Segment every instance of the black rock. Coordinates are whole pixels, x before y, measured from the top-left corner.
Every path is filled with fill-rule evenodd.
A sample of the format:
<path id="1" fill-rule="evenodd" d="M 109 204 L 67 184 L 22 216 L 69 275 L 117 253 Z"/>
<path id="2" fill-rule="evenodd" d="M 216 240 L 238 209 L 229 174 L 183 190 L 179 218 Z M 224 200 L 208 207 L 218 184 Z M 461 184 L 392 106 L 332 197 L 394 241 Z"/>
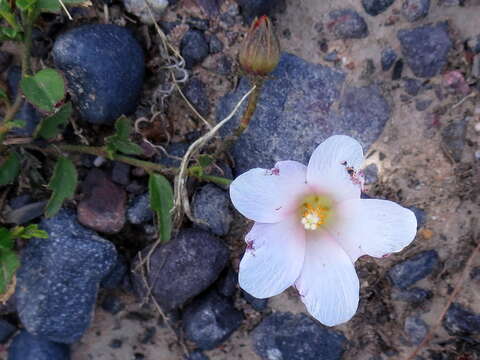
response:
<path id="1" fill-rule="evenodd" d="M 397 35 L 401 45 L 403 55 L 412 71 L 416 76 L 428 78 L 436 75 L 444 68 L 447 63 L 447 57 L 452 45 L 448 32 L 448 26 L 446 22 L 435 25 L 425 25 L 412 29 L 400 30 Z"/>
<path id="2" fill-rule="evenodd" d="M 424 111 L 432 104 L 433 100 L 429 99 L 417 99 L 415 102 L 415 107 L 417 111 Z"/>
<path id="3" fill-rule="evenodd" d="M 480 334 L 480 315 L 474 313 L 468 309 L 457 303 L 453 303 L 449 308 L 445 317 L 443 321 L 443 325 L 450 335 L 454 336 L 457 335 L 476 335 Z"/>
<path id="4" fill-rule="evenodd" d="M 426 214 L 425 210 L 419 208 L 414 206 L 412 206 L 408 208 L 413 212 L 414 212 L 417 222 L 417 229 L 419 229 L 426 224 Z"/>
<path id="5" fill-rule="evenodd" d="M 210 21 L 207 19 L 203 19 L 196 17 L 189 17 L 186 22 L 190 27 L 199 30 L 204 31 L 208 30 L 210 25 Z"/>
<path id="6" fill-rule="evenodd" d="M 13 340 L 8 350 L 8 360 L 70 360 L 70 350 L 68 345 L 55 343 L 47 340 L 43 338 L 32 335 L 23 329 Z"/>
<path id="7" fill-rule="evenodd" d="M 242 291 L 243 296 L 247 302 L 251 305 L 254 310 L 258 311 L 262 311 L 266 309 L 268 304 L 268 299 L 259 299 L 254 297 L 248 293 L 244 291 Z"/>
<path id="8" fill-rule="evenodd" d="M 477 266 L 472 269 L 470 273 L 470 278 L 475 281 L 480 281 L 480 266 Z"/>
<path id="9" fill-rule="evenodd" d="M 383 71 L 387 71 L 392 67 L 395 62 L 397 58 L 397 54 L 394 49 L 390 48 L 392 47 L 388 47 L 384 49 L 383 48 L 381 55 L 381 63 L 382 69 Z"/>
<path id="10" fill-rule="evenodd" d="M 406 318 L 404 325 L 404 330 L 410 343 L 416 345 L 420 344 L 427 334 L 429 329 L 427 324 L 418 316 L 410 316 Z"/>
<path id="11" fill-rule="evenodd" d="M 205 85 L 200 79 L 194 77 L 189 80 L 183 89 L 183 91 L 186 97 L 199 113 L 203 116 L 209 115 L 210 105 L 208 97 L 206 92 Z"/>
<path id="12" fill-rule="evenodd" d="M 209 54 L 209 45 L 207 41 L 203 32 L 196 30 L 189 30 L 184 36 L 181 41 L 181 54 L 185 60 L 186 66 L 189 69 L 196 65 L 201 63 Z"/>
<path id="13" fill-rule="evenodd" d="M 398 80 L 401 78 L 404 66 L 404 63 L 402 59 L 398 59 L 395 63 L 392 73 L 392 80 Z"/>
<path id="14" fill-rule="evenodd" d="M 128 221 L 132 224 L 139 225 L 150 221 L 153 219 L 154 213 L 150 207 L 149 194 L 145 193 L 136 197 L 133 202 L 131 206 L 127 209 L 127 217 Z"/>
<path id="15" fill-rule="evenodd" d="M 216 280 L 228 262 L 228 250 L 222 242 L 205 231 L 194 229 L 181 230 L 170 242 L 157 248 L 153 253 L 150 260 L 151 270 L 147 279 L 152 289 L 152 294 L 165 311 L 169 311 L 183 305 L 189 300 L 203 291 Z M 144 285 L 141 278 L 136 273 L 133 277 L 135 287 L 141 295 L 144 291 Z M 137 263 L 133 263 L 132 269 L 136 268 Z M 142 253 L 145 255 L 149 248 Z"/>
<path id="16" fill-rule="evenodd" d="M 402 5 L 402 11 L 401 9 L 403 15 L 408 21 L 413 22 L 426 17 L 428 14 L 430 6 L 430 0 L 405 0 Z"/>
<path id="17" fill-rule="evenodd" d="M 364 8 L 367 13 L 368 14 L 372 16 L 376 16 L 384 11 L 393 4 L 394 0 L 361 0 L 362 4 Z"/>
<path id="18" fill-rule="evenodd" d="M 52 53 L 55 64 L 66 76 L 68 88 L 73 96 L 73 101 L 82 118 L 86 121 L 95 124 L 108 124 L 117 119 L 120 115 L 134 112 L 141 94 L 144 76 L 144 55 L 142 49 L 137 41 L 128 30 L 122 27 L 110 24 L 96 24 L 92 25 L 85 25 L 71 30 L 56 39 Z"/>
<path id="19" fill-rule="evenodd" d="M 417 305 L 421 304 L 428 299 L 432 297 L 432 292 L 421 288 L 414 287 L 409 289 L 404 290 L 396 289 L 393 290 L 392 297 L 394 300 L 398 300 L 408 302 L 413 305 Z"/>
<path id="20" fill-rule="evenodd" d="M 181 162 L 181 158 L 185 155 L 186 151 L 188 150 L 189 144 L 184 142 L 176 142 L 178 143 L 173 143 L 167 146 L 166 150 L 170 157 L 164 154 L 163 153 L 155 158 L 155 161 L 167 167 L 179 167 Z"/>
<path id="21" fill-rule="evenodd" d="M 118 297 L 114 295 L 107 295 L 103 300 L 101 304 L 102 309 L 114 315 L 116 314 L 125 308 L 125 305 Z"/>
<path id="22" fill-rule="evenodd" d="M 115 264 L 111 270 L 102 280 L 100 284 L 101 287 L 107 289 L 115 289 L 121 287 L 124 279 L 127 274 L 128 266 L 126 258 L 122 255 L 118 255 L 117 260 Z"/>
<path id="23" fill-rule="evenodd" d="M 311 64 L 293 55 L 284 54 L 277 68 L 272 75 L 272 79 L 265 82 L 259 100 L 259 104 L 247 130 L 241 136 L 232 148 L 232 153 L 235 159 L 237 175 L 255 167 L 270 168 L 278 161 L 288 159 L 299 161 L 306 164 L 312 152 L 317 145 L 333 134 L 346 134 L 354 137 L 361 142 L 365 150 L 377 139 L 390 115 L 390 106 L 383 96 L 378 86 L 374 85 L 359 87 L 344 86 L 345 73 L 326 66 Z M 220 100 L 218 111 L 218 120 L 225 118 L 250 87 L 247 79 L 242 79 L 237 89 Z M 229 134 L 236 128 L 241 116 L 237 114 L 221 131 L 224 135 Z M 339 100 L 338 109 L 331 106 Z M 237 113 L 241 114 L 244 107 Z"/>
<path id="24" fill-rule="evenodd" d="M 61 210 L 55 217 L 41 221 L 40 228 L 48 232 L 48 239 L 31 239 L 22 253 L 21 266 L 17 272 L 17 285 L 16 289 L 17 311 L 22 323 L 30 333 L 58 342 L 71 343 L 78 341 L 90 324 L 95 305 L 99 283 L 112 268 L 116 261 L 116 251 L 114 245 L 77 223 L 75 213 L 67 210 Z"/>
<path id="25" fill-rule="evenodd" d="M 195 343 L 195 345 L 204 350 L 213 349 L 227 339 L 234 331 L 240 327 L 243 319 L 242 313 L 233 307 L 233 300 L 220 296 L 214 291 L 210 291 L 209 293 L 197 299 L 191 304 L 186 307 L 183 316 L 183 326 L 185 335 L 187 339 Z"/>
<path id="26" fill-rule="evenodd" d="M 15 332 L 17 329 L 14 325 L 10 324 L 7 320 L 0 319 L 0 344 L 5 344 L 9 339 Z"/>
<path id="27" fill-rule="evenodd" d="M 404 83 L 404 89 L 406 93 L 412 96 L 416 96 L 420 91 L 422 87 L 422 81 L 416 79 L 410 78 L 405 78 L 403 79 Z"/>
<path id="28" fill-rule="evenodd" d="M 9 212 L 5 215 L 5 219 L 6 223 L 10 223 L 20 225 L 28 223 L 35 219 L 39 217 L 43 214 L 47 201 L 39 201 L 41 202 L 36 202 L 28 204 L 16 209 Z"/>
<path id="29" fill-rule="evenodd" d="M 209 360 L 209 358 L 200 351 L 199 350 L 195 350 L 186 357 L 185 360 Z"/>
<path id="30" fill-rule="evenodd" d="M 310 318 L 303 314 L 296 314 L 276 312 L 264 319 L 253 331 L 252 338 L 255 352 L 264 360 L 278 359 L 299 360 L 340 360 L 345 350 L 346 344 L 346 339 L 341 332 L 330 329 L 319 324 Z"/>
<path id="31" fill-rule="evenodd" d="M 227 268 L 217 282 L 216 287 L 218 293 L 223 296 L 228 297 L 233 297 L 237 289 L 238 275 L 232 268 Z"/>
<path id="32" fill-rule="evenodd" d="M 3 73 L 10 65 L 13 57 L 11 53 L 1 50 L 0 51 L 0 73 Z"/>
<path id="33" fill-rule="evenodd" d="M 209 230 L 216 235 L 222 236 L 228 233 L 233 219 L 230 207 L 230 199 L 228 193 L 212 184 L 207 184 L 198 190 L 194 196 L 193 205 L 193 214 L 195 218 L 203 222 L 196 225 L 206 230 Z"/>
<path id="34" fill-rule="evenodd" d="M 130 165 L 120 162 L 116 161 L 113 165 L 112 172 L 112 180 L 116 183 L 122 185 L 128 185 L 130 181 Z"/>
<path id="35" fill-rule="evenodd" d="M 328 30 L 333 33 L 336 38 L 343 39 L 354 39 L 363 38 L 368 36 L 368 27 L 365 21 L 355 10 L 351 9 L 332 10 L 328 15 L 330 20 L 327 25 Z"/>
<path id="36" fill-rule="evenodd" d="M 438 253 L 434 250 L 427 250 L 411 257 L 406 260 L 395 265 L 389 270 L 388 274 L 395 287 L 406 289 L 418 281 L 428 276 L 435 268 L 439 261 Z"/>
<path id="37" fill-rule="evenodd" d="M 222 42 L 217 36 L 213 35 L 209 37 L 209 50 L 211 54 L 215 54 L 220 52 L 223 50 L 224 46 Z"/>
<path id="38" fill-rule="evenodd" d="M 20 128 L 13 128 L 9 133 L 13 135 L 20 136 L 32 136 L 36 128 L 40 121 L 40 113 L 36 110 L 34 106 L 29 103 L 25 101 L 22 101 L 22 104 L 19 110 L 15 116 L 15 120 L 20 120 L 25 122 L 24 126 Z M 7 74 L 7 81 L 8 91 L 10 96 L 10 100 L 13 102 L 16 97 L 19 85 L 21 78 L 21 68 L 15 65 L 10 67 Z"/>
<path id="39" fill-rule="evenodd" d="M 229 56 L 225 55 L 221 55 L 217 60 L 215 68 L 215 70 L 218 74 L 227 76 L 231 74 L 232 72 L 233 63 L 231 58 Z"/>
<path id="40" fill-rule="evenodd" d="M 14 210 L 18 209 L 32 202 L 34 200 L 33 199 L 31 195 L 32 194 L 26 193 L 11 198 L 8 204 L 11 209 Z"/>
<path id="41" fill-rule="evenodd" d="M 270 15 L 275 9 L 281 10 L 285 5 L 285 1 L 283 0 L 236 0 L 241 9 L 241 14 L 244 19 L 247 23 L 251 23 L 255 17 L 259 17 L 263 15 Z"/>
<path id="42" fill-rule="evenodd" d="M 324 60 L 328 62 L 335 62 L 339 60 L 337 51 L 335 49 L 334 51 L 328 53 L 323 57 L 323 61 Z"/>
<path id="43" fill-rule="evenodd" d="M 113 349 L 117 349 L 121 348 L 123 344 L 122 340 L 118 339 L 114 339 L 110 342 L 109 346 Z"/>
<path id="44" fill-rule="evenodd" d="M 460 162 L 462 157 L 463 151 L 465 144 L 465 139 L 468 122 L 468 117 L 466 117 L 462 120 L 452 122 L 448 125 L 442 130 L 442 141 L 446 150 L 455 162 Z"/>

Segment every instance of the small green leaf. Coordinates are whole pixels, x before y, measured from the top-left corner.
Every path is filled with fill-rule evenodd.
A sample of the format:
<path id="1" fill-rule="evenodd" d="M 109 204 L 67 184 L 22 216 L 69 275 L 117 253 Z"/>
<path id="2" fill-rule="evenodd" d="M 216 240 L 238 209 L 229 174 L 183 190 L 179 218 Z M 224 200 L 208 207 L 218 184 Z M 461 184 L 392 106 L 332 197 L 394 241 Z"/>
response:
<path id="1" fill-rule="evenodd" d="M 214 162 L 214 158 L 213 157 L 209 155 L 204 154 L 199 156 L 198 157 L 198 164 L 203 168 L 205 168 L 212 164 Z"/>
<path id="2" fill-rule="evenodd" d="M 7 0 L 0 0 L 0 16 L 3 17 L 8 24 L 17 31 L 20 29 L 20 28 L 16 20 L 16 19 L 15 15 L 10 6 Z"/>
<path id="3" fill-rule="evenodd" d="M 1 227 L 0 230 L 0 250 L 3 249 L 8 249 L 6 250 L 12 249 L 13 245 L 13 238 L 11 232 L 7 229 L 3 227 Z"/>
<path id="4" fill-rule="evenodd" d="M 57 12 L 61 10 L 61 6 L 59 0 L 38 0 L 37 3 L 37 8 L 44 12 Z M 87 3 L 87 1 L 85 0 L 63 0 L 62 2 L 66 5 L 79 5 L 83 3 Z"/>
<path id="5" fill-rule="evenodd" d="M 21 226 L 17 226 L 12 229 L 11 230 L 12 237 L 15 238 L 29 239 L 34 238 L 48 238 L 48 233 L 47 233 L 43 230 L 39 229 L 37 224 L 31 224 L 25 227 Z"/>
<path id="6" fill-rule="evenodd" d="M 72 161 L 64 157 L 59 157 L 55 166 L 52 177 L 47 187 L 53 192 L 47 204 L 45 211 L 45 217 L 53 217 L 60 209 L 65 199 L 69 199 L 74 196 L 77 183 L 77 171 Z"/>
<path id="7" fill-rule="evenodd" d="M 7 159 L 0 167 L 0 186 L 8 184 L 12 182 L 17 176 L 20 170 L 21 159 L 18 153 L 11 151 Z"/>
<path id="8" fill-rule="evenodd" d="M 2 28 L 1 29 L 2 33 L 9 39 L 14 40 L 16 39 L 18 34 L 19 34 L 18 30 L 13 28 L 8 28 L 4 27 Z"/>
<path id="9" fill-rule="evenodd" d="M 65 95 L 65 84 L 62 75 L 57 71 L 53 69 L 44 69 L 31 76 L 27 76 L 21 79 L 20 86 L 28 101 L 40 109 L 50 112 L 54 110 L 55 105 L 63 99 Z"/>
<path id="10" fill-rule="evenodd" d="M 19 259 L 16 253 L 10 250 L 0 249 L 0 293 L 5 293 L 16 271 L 20 265 Z"/>
<path id="11" fill-rule="evenodd" d="M 106 138 L 106 150 L 110 158 L 114 157 L 115 153 L 120 152 L 129 155 L 138 155 L 142 153 L 142 148 L 138 145 L 132 142 L 129 138 L 131 130 L 131 123 L 129 119 L 125 116 L 121 116 L 116 120 L 115 127 L 115 134 L 111 136 Z"/>
<path id="12" fill-rule="evenodd" d="M 171 211 L 173 208 L 173 191 L 171 185 L 165 177 L 159 174 L 151 174 L 149 178 L 149 195 L 151 208 L 157 213 L 158 220 L 159 222 L 160 238 L 164 243 L 170 240 L 172 229 L 172 222 Z"/>
<path id="13" fill-rule="evenodd" d="M 26 121 L 16 119 L 18 120 L 14 120 L 6 122 L 5 125 L 8 129 L 18 128 L 22 128 L 25 127 L 26 123 Z"/>
<path id="14" fill-rule="evenodd" d="M 61 133 L 68 122 L 71 116 L 72 112 L 72 106 L 70 102 L 67 102 L 54 114 L 50 116 L 43 119 L 40 123 L 37 128 L 35 137 L 41 137 L 47 140 L 54 138 Z"/>
<path id="15" fill-rule="evenodd" d="M 33 9 L 37 1 L 38 0 L 16 0 L 16 5 L 20 10 L 25 11 Z"/>

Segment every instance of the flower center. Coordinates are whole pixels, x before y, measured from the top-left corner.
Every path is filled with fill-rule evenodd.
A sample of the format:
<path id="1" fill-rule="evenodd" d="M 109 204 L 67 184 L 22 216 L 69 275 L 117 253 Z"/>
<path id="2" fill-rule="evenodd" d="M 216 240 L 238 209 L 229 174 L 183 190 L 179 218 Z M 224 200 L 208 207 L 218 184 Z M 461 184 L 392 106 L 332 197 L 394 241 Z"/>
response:
<path id="1" fill-rule="evenodd" d="M 325 196 L 315 195 L 310 195 L 304 199 L 300 206 L 301 222 L 306 230 L 316 230 L 320 227 L 328 222 L 332 216 L 332 202 L 329 198 Z"/>

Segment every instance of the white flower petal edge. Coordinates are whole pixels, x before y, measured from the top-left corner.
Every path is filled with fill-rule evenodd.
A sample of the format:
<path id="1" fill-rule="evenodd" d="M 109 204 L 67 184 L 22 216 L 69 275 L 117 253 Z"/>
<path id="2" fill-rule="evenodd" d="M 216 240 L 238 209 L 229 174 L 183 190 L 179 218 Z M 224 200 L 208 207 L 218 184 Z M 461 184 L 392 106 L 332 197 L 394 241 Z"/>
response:
<path id="1" fill-rule="evenodd" d="M 413 212 L 391 201 L 376 199 L 358 199 L 356 200 L 348 200 L 339 204 L 339 212 L 342 218 L 342 223 L 331 231 L 332 234 L 350 256 L 354 262 L 362 255 L 369 255 L 375 257 L 381 257 L 387 254 L 398 252 L 408 245 L 414 240 L 417 230 L 417 221 Z"/>
<path id="2" fill-rule="evenodd" d="M 230 197 L 236 209 L 243 215 L 249 219 L 263 223 L 274 223 L 280 221 L 288 216 L 295 208 L 298 204 L 298 199 L 305 193 L 309 191 L 306 182 L 306 166 L 296 161 L 279 161 L 272 170 L 256 168 L 248 171 L 236 178 L 230 186 Z"/>
<path id="3" fill-rule="evenodd" d="M 350 320 L 354 315 L 357 309 L 359 300 L 359 281 L 353 264 L 350 258 L 335 240 L 325 232 L 319 231 L 308 236 L 316 237 L 307 240 L 304 266 L 298 279 L 295 284 L 305 305 L 310 314 L 323 324 L 329 326 L 335 326 Z"/>
<path id="4" fill-rule="evenodd" d="M 292 216 L 281 222 L 274 224 L 255 223 L 252 230 L 246 235 L 247 249 L 240 263 L 239 276 L 239 283 L 240 287 L 256 298 L 265 298 L 277 295 L 293 284 L 298 277 L 303 266 L 305 250 L 305 233 L 301 225 L 296 217 Z"/>
<path id="5" fill-rule="evenodd" d="M 359 170 L 363 162 L 363 153 L 362 146 L 354 139 L 348 136 L 342 135 L 337 135 L 329 138 L 322 143 L 316 148 L 311 157 L 308 165 L 307 174 L 307 182 L 311 186 L 318 192 L 327 194 L 334 197 L 336 201 L 359 198 L 360 197 L 361 187 L 350 175 L 347 168 L 352 168 L 356 171 Z"/>

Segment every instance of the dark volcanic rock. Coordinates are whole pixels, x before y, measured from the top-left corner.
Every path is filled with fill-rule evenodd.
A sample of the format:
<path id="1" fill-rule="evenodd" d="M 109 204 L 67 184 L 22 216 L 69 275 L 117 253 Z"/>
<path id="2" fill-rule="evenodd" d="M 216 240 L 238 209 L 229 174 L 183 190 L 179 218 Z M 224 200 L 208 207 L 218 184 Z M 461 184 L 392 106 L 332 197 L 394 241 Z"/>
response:
<path id="1" fill-rule="evenodd" d="M 116 183 L 125 186 L 129 184 L 130 180 L 130 165 L 116 161 L 113 165 L 112 172 L 112 180 Z"/>
<path id="2" fill-rule="evenodd" d="M 419 345 L 428 333 L 428 325 L 418 316 L 410 316 L 406 318 L 404 325 L 404 330 L 408 338 L 409 342 L 415 345 Z"/>
<path id="3" fill-rule="evenodd" d="M 193 214 L 195 218 L 200 220 L 204 223 L 198 224 L 199 228 L 208 229 L 213 233 L 220 236 L 226 235 L 230 229 L 230 225 L 233 219 L 230 207 L 230 199 L 228 193 L 212 184 L 208 184 L 204 186 L 195 194 L 193 202 Z"/>
<path id="4" fill-rule="evenodd" d="M 449 308 L 445 317 L 443 321 L 443 325 L 450 335 L 471 335 L 480 334 L 480 315 L 476 314 L 457 303 L 453 303 Z"/>
<path id="5" fill-rule="evenodd" d="M 418 229 L 425 225 L 427 216 L 425 210 L 419 208 L 415 206 L 412 206 L 408 208 L 414 213 L 417 220 L 417 229 Z"/>
<path id="6" fill-rule="evenodd" d="M 432 297 L 432 292 L 421 288 L 414 287 L 406 290 L 394 289 L 392 293 L 392 299 L 399 300 L 411 303 L 413 305 L 418 305 L 422 303 L 428 299 Z"/>
<path id="7" fill-rule="evenodd" d="M 197 350 L 195 350 L 187 356 L 185 360 L 209 360 L 207 356 L 202 353 L 201 351 Z"/>
<path id="8" fill-rule="evenodd" d="M 140 195 L 135 198 L 132 204 L 127 211 L 127 217 L 128 221 L 132 224 L 139 225 L 150 221 L 153 219 L 154 213 L 150 207 L 149 194 L 145 192 L 145 194 Z"/>
<path id="9" fill-rule="evenodd" d="M 0 319 L 0 344 L 3 344 L 7 342 L 9 338 L 13 335 L 17 329 L 14 325 L 10 324 L 7 320 Z"/>
<path id="10" fill-rule="evenodd" d="M 216 280 L 228 261 L 228 249 L 219 239 L 202 230 L 192 229 L 187 229 L 179 232 L 179 234 L 169 242 L 156 249 L 153 253 L 150 260 L 151 269 L 148 279 L 149 283 L 152 288 L 152 293 L 165 311 L 169 311 L 182 305 L 190 299 L 204 290 Z M 134 285 L 139 293 L 143 293 L 143 282 L 139 276 L 134 275 Z M 134 262 L 132 270 L 137 266 Z M 143 253 L 145 254 L 148 248 Z"/>
<path id="11" fill-rule="evenodd" d="M 400 30 L 397 35 L 401 45 L 402 53 L 405 58 L 408 65 L 416 76 L 428 78 L 437 75 L 443 69 L 447 62 L 448 53 L 452 46 L 452 42 L 448 33 L 448 26 L 446 22 L 435 25 L 426 25 L 412 29 L 404 30 Z"/>
<path id="12" fill-rule="evenodd" d="M 439 261 L 438 255 L 435 250 L 427 250 L 411 257 L 406 260 L 395 265 L 389 270 L 388 274 L 394 285 L 399 288 L 405 289 L 429 275 L 436 267 Z"/>
<path id="13" fill-rule="evenodd" d="M 402 14 L 408 21 L 413 22 L 418 20 L 427 16 L 430 6 L 430 0 L 405 0 L 402 5 Z"/>
<path id="14" fill-rule="evenodd" d="M 259 100 L 259 104 L 249 126 L 231 149 L 236 162 L 236 173 L 239 174 L 255 167 L 271 168 L 276 161 L 289 159 L 299 161 L 306 164 L 312 152 L 317 145 L 333 134 L 344 134 L 352 136 L 359 140 L 366 150 L 377 139 L 390 115 L 390 106 L 382 95 L 380 89 L 375 85 L 363 87 L 345 87 L 338 110 L 331 109 L 333 104 L 340 100 L 345 74 L 326 66 L 311 64 L 293 55 L 284 54 L 271 79 L 266 81 Z M 250 89 L 247 79 L 242 79 L 236 91 L 227 95 L 221 100 L 218 110 L 218 119 L 220 120 L 227 116 L 239 100 Z M 230 133 L 238 124 L 242 110 L 222 130 L 224 135 Z"/>
<path id="15" fill-rule="evenodd" d="M 412 96 L 416 96 L 420 92 L 422 85 L 422 81 L 421 81 L 417 79 L 409 78 L 405 78 L 403 79 L 404 83 L 404 88 L 406 93 Z"/>
<path id="16" fill-rule="evenodd" d="M 70 350 L 68 345 L 55 343 L 47 340 L 40 337 L 34 336 L 23 329 L 13 340 L 8 350 L 8 360 L 70 360 Z"/>
<path id="17" fill-rule="evenodd" d="M 254 297 L 248 293 L 244 291 L 242 293 L 246 301 L 251 305 L 254 310 L 258 311 L 262 311 L 266 309 L 268 304 L 268 300 L 267 298 L 263 299 L 259 299 Z"/>
<path id="18" fill-rule="evenodd" d="M 96 24 L 82 26 L 69 31 L 58 38 L 55 42 L 52 53 L 55 64 L 66 75 L 68 87 L 73 96 L 73 101 L 82 118 L 90 123 L 99 124 L 107 124 L 112 122 L 121 115 L 134 112 L 141 93 L 144 76 L 144 58 L 143 51 L 138 42 L 127 29 L 111 24 Z"/>
<path id="19" fill-rule="evenodd" d="M 468 121 L 468 118 L 463 118 L 465 119 L 459 121 L 455 121 L 451 123 L 444 128 L 442 132 L 442 142 L 446 151 L 447 151 L 454 161 L 460 162 L 462 157 L 463 151 L 465 144 L 465 139 Z"/>
<path id="20" fill-rule="evenodd" d="M 186 66 L 189 69 L 196 65 L 201 63 L 209 54 L 209 45 L 207 41 L 203 32 L 196 30 L 189 30 L 184 36 L 181 41 L 181 54 L 185 60 Z"/>
<path id="21" fill-rule="evenodd" d="M 126 192 L 120 187 L 109 180 L 103 172 L 97 169 L 92 169 L 89 173 L 85 181 L 82 185 L 85 193 L 85 197 L 78 205 L 77 209 L 79 222 L 85 226 L 100 232 L 112 234 L 120 231 L 123 227 L 125 223 L 126 199 Z"/>
<path id="22" fill-rule="evenodd" d="M 402 59 L 398 59 L 395 63 L 392 73 L 392 80 L 398 80 L 401 78 L 404 66 L 404 62 Z"/>
<path id="23" fill-rule="evenodd" d="M 121 287 L 121 286 L 126 275 L 128 270 L 128 265 L 127 261 L 123 255 L 118 255 L 117 260 L 115 264 L 111 270 L 102 280 L 100 284 L 101 287 L 107 289 L 115 289 Z"/>
<path id="24" fill-rule="evenodd" d="M 354 39 L 363 38 L 368 36 L 368 27 L 365 21 L 355 10 L 351 9 L 332 10 L 328 15 L 330 20 L 327 24 L 327 29 L 334 34 L 336 38 L 343 39 Z"/>
<path id="25" fill-rule="evenodd" d="M 9 212 L 5 215 L 5 219 L 6 223 L 11 223 L 19 225 L 25 224 L 39 217 L 43 214 L 47 201 L 39 201 L 41 202 L 36 202 L 28 204 L 16 209 Z"/>
<path id="26" fill-rule="evenodd" d="M 65 343 L 72 343 L 79 340 L 89 325 L 95 305 L 96 297 L 100 281 L 109 273 L 116 261 L 116 251 L 113 244 L 80 225 L 71 211 L 61 210 L 55 217 L 41 221 L 40 227 L 48 233 L 48 239 L 31 239 L 22 253 L 21 266 L 17 273 L 17 285 L 16 290 L 17 310 L 21 321 L 29 332 L 53 341 Z"/>
<path id="27" fill-rule="evenodd" d="M 281 10 L 285 5 L 285 0 L 236 0 L 241 9 L 241 13 L 245 21 L 248 23 L 252 22 L 255 17 L 259 17 L 263 15 L 269 15 L 275 10 Z"/>
<path id="28" fill-rule="evenodd" d="M 375 16 L 383 12 L 389 7 L 393 4 L 394 0 L 363 0 L 361 1 L 365 11 L 371 16 Z"/>
<path id="29" fill-rule="evenodd" d="M 242 313 L 233 307 L 233 300 L 220 296 L 215 291 L 211 291 L 205 295 L 186 307 L 183 317 L 183 322 L 184 332 L 187 339 L 193 342 L 200 348 L 205 350 L 212 349 L 220 344 L 224 341 L 241 325 L 243 318 Z"/>
<path id="30" fill-rule="evenodd" d="M 387 71 L 392 67 L 395 62 L 397 58 L 397 54 L 394 49 L 390 48 L 392 47 L 388 47 L 384 49 L 383 48 L 381 55 L 381 63 L 382 69 L 383 71 Z"/>
<path id="31" fill-rule="evenodd" d="M 276 312 L 264 319 L 260 324 L 253 332 L 252 337 L 255 350 L 260 357 L 265 360 L 277 359 L 300 360 L 340 360 L 345 350 L 346 340 L 342 333 L 325 327 L 316 322 L 303 314 L 294 315 L 290 313 L 286 313 Z"/>
<path id="32" fill-rule="evenodd" d="M 196 78 L 191 78 L 188 82 L 183 89 L 184 94 L 190 102 L 201 115 L 205 116 L 209 114 L 210 105 L 206 91 L 204 83 L 200 79 Z"/>

